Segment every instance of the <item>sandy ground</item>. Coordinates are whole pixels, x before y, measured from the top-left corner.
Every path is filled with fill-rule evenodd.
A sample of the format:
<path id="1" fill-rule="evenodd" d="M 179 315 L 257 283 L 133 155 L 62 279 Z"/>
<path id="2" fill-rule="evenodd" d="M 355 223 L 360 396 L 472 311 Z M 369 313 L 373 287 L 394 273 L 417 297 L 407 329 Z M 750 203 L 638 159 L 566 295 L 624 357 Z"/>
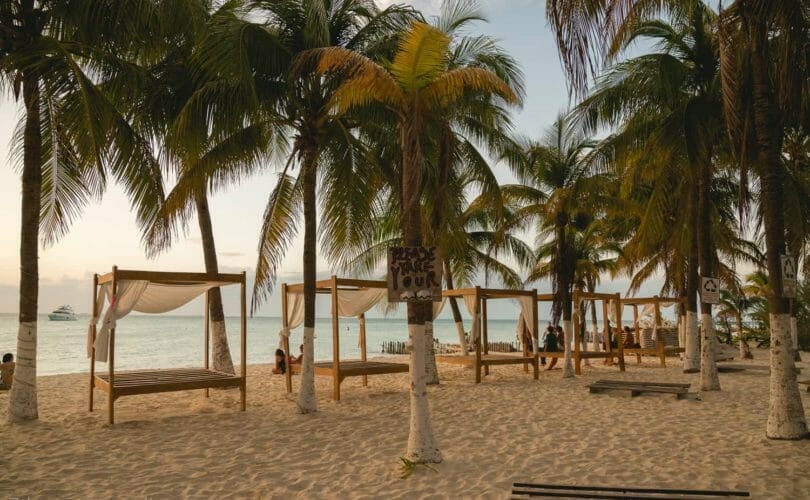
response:
<path id="1" fill-rule="evenodd" d="M 318 376 L 319 413 L 299 416 L 284 391 L 282 377 L 270 375 L 268 366 L 249 366 L 248 412 L 239 413 L 237 391 L 214 391 L 207 401 L 200 391 L 125 397 L 116 402 L 116 426 L 106 426 L 106 395 L 97 391 L 96 413 L 86 412 L 87 374 L 40 377 L 40 418 L 37 422 L 0 427 L 0 498 L 28 495 L 32 498 L 279 498 L 291 495 L 312 498 L 415 498 L 508 497 L 512 481 L 597 485 L 739 489 L 749 490 L 755 498 L 810 498 L 810 441 L 790 442 L 770 441 L 764 437 L 768 396 L 767 351 L 759 351 L 747 371 L 721 374 L 722 392 L 701 394 L 702 400 L 679 400 L 667 395 L 645 395 L 631 399 L 622 393 L 589 395 L 586 384 L 602 377 L 698 383 L 698 375 L 684 375 L 672 357 L 668 369 L 655 368 L 652 359 L 639 366 L 632 359 L 625 374 L 600 364 L 584 368 L 583 376 L 564 380 L 560 370 L 542 373 L 538 382 L 515 366 L 497 367 L 479 386 L 473 383 L 472 371 L 451 365 L 440 365 L 442 384 L 429 390 L 434 427 L 445 460 L 434 471 L 419 469 L 408 479 L 399 479 L 398 459 L 405 450 L 408 430 L 408 375 L 373 376 L 367 389 L 355 378 L 343 383 L 342 402 L 330 402 L 331 380 Z M 0 418 L 5 423 L 8 393 L 0 393 Z M 810 416 L 810 394 L 802 392 L 806 413 Z"/>

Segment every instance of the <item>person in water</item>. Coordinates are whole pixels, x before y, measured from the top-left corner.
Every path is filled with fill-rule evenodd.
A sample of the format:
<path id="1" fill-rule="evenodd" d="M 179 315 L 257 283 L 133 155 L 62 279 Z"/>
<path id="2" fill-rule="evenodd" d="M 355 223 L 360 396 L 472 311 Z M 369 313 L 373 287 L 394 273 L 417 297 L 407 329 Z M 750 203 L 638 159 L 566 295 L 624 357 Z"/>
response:
<path id="1" fill-rule="evenodd" d="M 281 349 L 277 349 L 275 352 L 275 367 L 272 371 L 273 374 L 286 374 L 286 359 L 285 352 Z"/>

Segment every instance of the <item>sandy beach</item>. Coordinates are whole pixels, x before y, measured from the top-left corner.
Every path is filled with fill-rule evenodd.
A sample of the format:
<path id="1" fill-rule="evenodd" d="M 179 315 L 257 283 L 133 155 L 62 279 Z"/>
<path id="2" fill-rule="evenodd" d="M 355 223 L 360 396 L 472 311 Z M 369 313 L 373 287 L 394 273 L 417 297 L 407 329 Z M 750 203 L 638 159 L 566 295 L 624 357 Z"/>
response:
<path id="1" fill-rule="evenodd" d="M 786 442 L 767 440 L 764 434 L 768 400 L 767 351 L 759 350 L 745 371 L 721 374 L 722 392 L 701 394 L 702 400 L 677 400 L 667 395 L 588 394 L 587 383 L 603 378 L 691 382 L 695 391 L 699 375 L 685 375 L 672 357 L 668 369 L 655 368 L 651 357 L 641 367 L 630 358 L 626 374 L 600 364 L 583 368 L 583 376 L 563 380 L 560 371 L 542 372 L 538 382 L 515 366 L 496 367 L 480 386 L 473 383 L 471 370 L 440 364 L 441 386 L 429 388 L 434 427 L 445 460 L 434 471 L 419 469 L 408 479 L 399 479 L 398 459 L 404 452 L 408 431 L 408 376 L 403 374 L 372 377 L 367 389 L 356 378 L 344 382 L 342 402 L 329 401 L 331 380 L 318 376 L 319 413 L 305 416 L 295 414 L 295 404 L 284 392 L 282 377 L 270 375 L 269 366 L 248 366 L 248 411 L 237 412 L 238 391 L 214 391 L 207 401 L 201 391 L 125 397 L 116 402 L 116 426 L 106 426 L 105 395 L 97 391 L 97 412 L 87 413 L 87 374 L 47 376 L 39 379 L 40 420 L 34 422 L 3 427 L 0 484 L 1 497 L 62 498 L 276 498 L 295 496 L 314 498 L 455 498 L 468 497 L 507 498 L 513 481 L 525 481 L 593 485 L 678 487 L 749 490 L 754 498 L 810 498 L 810 441 Z M 8 391 L 0 394 L 0 418 L 6 419 Z M 802 392 L 806 412 L 810 414 L 810 394 Z"/>

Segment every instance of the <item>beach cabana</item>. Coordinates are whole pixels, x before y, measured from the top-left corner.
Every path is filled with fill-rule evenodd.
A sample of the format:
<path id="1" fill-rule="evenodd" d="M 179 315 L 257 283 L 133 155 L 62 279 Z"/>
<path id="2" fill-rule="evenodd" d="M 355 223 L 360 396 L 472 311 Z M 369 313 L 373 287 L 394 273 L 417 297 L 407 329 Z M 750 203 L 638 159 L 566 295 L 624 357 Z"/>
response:
<path id="1" fill-rule="evenodd" d="M 340 385 L 345 378 L 359 376 L 363 377 L 363 385 L 367 386 L 368 376 L 393 373 L 407 373 L 410 366 L 406 363 L 367 361 L 365 313 L 387 297 L 387 281 L 377 281 L 339 278 L 333 275 L 330 279 L 316 281 L 316 294 L 329 295 L 331 300 L 332 334 L 332 361 L 314 363 L 314 375 L 331 377 L 333 381 L 333 400 L 340 400 Z M 288 393 L 292 391 L 292 372 L 300 373 L 301 365 L 289 363 L 290 346 L 289 337 L 291 331 L 304 323 L 304 310 L 303 284 L 281 284 L 282 306 L 282 328 L 280 334 L 282 347 L 285 353 L 286 365 L 291 368 L 286 371 L 286 387 Z M 356 317 L 359 321 L 360 360 L 340 360 L 340 317 Z"/>
<path id="2" fill-rule="evenodd" d="M 635 348 L 624 348 L 624 353 L 631 355 L 636 354 L 637 362 L 641 364 L 641 356 L 658 356 L 661 367 L 666 367 L 666 357 L 684 352 L 684 348 L 679 345 L 678 331 L 676 330 L 670 338 L 662 324 L 661 308 L 685 303 L 686 298 L 672 298 L 653 296 L 655 297 L 642 297 L 622 298 L 620 302 L 623 308 L 632 306 L 635 338 L 640 347 Z M 649 318 L 652 328 L 641 328 L 641 318 Z M 639 314 L 639 305 L 643 308 Z"/>
<path id="3" fill-rule="evenodd" d="M 583 359 L 605 359 L 608 364 L 613 364 L 615 358 L 617 358 L 620 370 L 625 371 L 624 353 L 622 343 L 618 342 L 617 349 L 612 347 L 610 341 L 609 326 L 612 318 L 615 325 L 621 325 L 621 317 L 620 294 L 616 293 L 581 292 L 575 289 L 572 295 L 572 326 L 574 333 L 574 339 L 572 353 L 576 374 L 581 374 L 581 363 Z M 585 301 L 591 302 L 595 308 L 597 302 L 601 302 L 605 337 L 604 350 L 586 351 L 583 347 L 583 332 L 581 327 L 580 306 Z M 565 358 L 564 345 L 560 351 L 552 353 L 542 352 L 540 356 L 548 358 Z M 553 302 L 554 294 L 537 294 L 537 302 Z M 594 332 L 595 337 L 598 332 Z M 598 346 L 598 342 L 593 343 Z"/>
<path id="4" fill-rule="evenodd" d="M 487 376 L 492 365 L 523 365 L 526 373 L 530 364 L 533 368 L 533 377 L 539 379 L 539 371 L 537 351 L 538 316 L 537 318 L 536 290 L 511 290 L 482 288 L 477 286 L 473 288 L 443 290 L 444 299 L 451 297 L 461 298 L 473 319 L 471 340 L 474 345 L 475 352 L 473 356 L 465 355 L 436 355 L 437 362 L 452 363 L 473 366 L 476 384 L 481 382 L 481 368 Z M 519 329 L 527 329 L 533 344 L 528 347 L 521 334 L 522 354 L 489 354 L 487 304 L 492 299 L 515 299 L 519 304 L 521 309 Z"/>
<path id="5" fill-rule="evenodd" d="M 240 410 L 245 412 L 246 396 L 246 315 L 245 274 L 228 274 L 157 272 L 119 269 L 113 267 L 112 272 L 102 275 L 94 274 L 93 283 L 92 319 L 88 329 L 88 355 L 90 364 L 89 411 L 93 411 L 94 388 L 108 393 L 108 422 L 114 424 L 114 403 L 117 398 L 124 396 L 200 389 L 204 389 L 207 398 L 209 388 L 238 387 L 241 391 Z M 116 322 L 133 311 L 156 314 L 171 311 L 205 294 L 204 333 L 204 368 L 158 369 L 115 372 L 115 358 Z M 240 324 L 240 343 L 241 367 L 238 376 L 212 370 L 209 366 L 210 347 L 208 291 L 214 288 L 239 284 L 241 291 Z M 96 361 L 107 363 L 107 373 L 97 373 L 95 369 Z M 99 316 L 105 304 L 110 304 L 103 315 L 100 330 L 98 326 Z"/>

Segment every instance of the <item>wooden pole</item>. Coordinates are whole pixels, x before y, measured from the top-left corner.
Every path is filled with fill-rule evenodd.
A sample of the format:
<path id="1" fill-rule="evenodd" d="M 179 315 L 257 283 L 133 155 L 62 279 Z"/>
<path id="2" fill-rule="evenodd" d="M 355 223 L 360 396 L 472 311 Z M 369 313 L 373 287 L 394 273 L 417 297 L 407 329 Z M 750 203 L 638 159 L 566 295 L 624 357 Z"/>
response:
<path id="1" fill-rule="evenodd" d="M 534 343 L 532 347 L 533 363 L 533 373 L 535 381 L 539 379 L 539 353 L 537 347 L 539 344 L 539 324 L 537 300 L 537 290 L 533 288 L 532 305 L 532 319 Z"/>
<path id="2" fill-rule="evenodd" d="M 489 354 L 488 341 L 488 324 L 487 305 L 487 301 L 486 297 L 481 299 L 482 313 L 482 328 L 483 348 L 483 352 L 485 356 Z M 490 374 L 490 369 L 489 365 L 484 365 L 484 375 L 487 376 Z"/>
<path id="3" fill-rule="evenodd" d="M 617 328 L 621 328 L 622 322 L 622 313 L 621 296 L 617 292 L 615 300 L 616 320 Z M 625 372 L 625 362 L 623 348 L 623 343 L 619 335 L 619 339 L 617 343 L 618 347 L 618 351 L 619 363 L 620 371 Z"/>
<path id="4" fill-rule="evenodd" d="M 337 288 L 337 279 L 334 274 L 331 278 L 332 321 L 333 339 L 333 398 L 336 402 L 340 400 L 340 367 L 339 344 L 339 324 L 338 311 Z"/>
<path id="5" fill-rule="evenodd" d="M 240 407 L 241 411 L 246 411 L 246 381 L 247 359 L 247 348 L 246 344 L 247 326 L 247 320 L 246 316 L 247 312 L 246 299 L 246 272 L 243 271 L 240 285 L 241 293 L 240 316 L 240 347 L 241 367 L 240 371 L 241 381 Z"/>
<path id="6" fill-rule="evenodd" d="M 115 399 L 114 370 L 115 345 L 114 341 L 116 328 L 114 326 L 110 329 L 109 340 L 108 367 L 109 386 L 108 403 L 108 424 L 114 425 L 114 403 Z M 112 271 L 112 284 L 111 282 L 112 300 L 111 307 L 117 306 L 117 266 L 113 266 Z M 115 309 L 111 313 L 115 315 Z"/>
<path id="7" fill-rule="evenodd" d="M 613 364 L 613 349 L 611 343 L 612 340 L 611 335 L 609 322 L 608 303 L 603 297 L 602 301 L 604 334 L 605 349 L 608 354 L 606 361 L 609 366 Z"/>
<path id="8" fill-rule="evenodd" d="M 656 336 L 656 340 L 660 363 L 660 367 L 665 368 L 666 366 L 666 361 L 665 342 L 663 336 L 659 331 L 661 326 L 660 315 L 660 306 L 659 297 L 655 295 L 654 312 L 654 321 Z"/>
<path id="9" fill-rule="evenodd" d="M 359 336 L 361 352 L 361 359 L 363 362 L 367 361 L 367 355 L 366 332 L 365 316 L 364 313 L 359 316 Z M 366 387 L 368 386 L 368 376 L 363 374 L 362 378 L 363 386 Z"/>
<path id="10" fill-rule="evenodd" d="M 475 383 L 481 383 L 481 339 L 476 337 L 475 342 Z M 475 286 L 475 302 L 473 310 L 473 323 L 478 322 L 478 331 L 480 332 L 479 310 L 480 308 L 480 286 Z"/>
<path id="11" fill-rule="evenodd" d="M 290 350 L 289 337 L 285 336 L 283 340 L 283 346 L 285 353 L 285 364 L 286 368 L 285 373 L 286 389 L 288 394 L 292 392 L 292 369 L 290 365 Z M 282 327 L 285 329 L 289 327 L 288 318 L 288 307 L 287 284 L 283 283 L 281 287 L 282 303 Z"/>
<path id="12" fill-rule="evenodd" d="M 95 366 L 95 350 L 94 343 L 96 339 L 96 319 L 99 312 L 97 309 L 97 300 L 98 274 L 94 274 L 93 277 L 92 303 L 91 307 L 92 313 L 90 331 L 91 329 L 91 338 L 90 353 L 91 357 L 90 362 L 89 398 L 89 412 L 93 411 L 94 388 Z"/>
<path id="13" fill-rule="evenodd" d="M 209 291 L 206 291 L 204 297 L 204 367 L 207 371 L 209 369 L 210 361 L 210 315 L 209 311 L 210 305 L 210 300 Z M 204 388 L 204 397 L 209 398 L 209 388 Z"/>
<path id="14" fill-rule="evenodd" d="M 582 375 L 582 356 L 579 351 L 579 296 L 579 291 L 574 289 L 574 304 L 572 318 L 573 328 L 571 333 L 574 335 L 574 372 L 578 375 Z"/>
<path id="15" fill-rule="evenodd" d="M 643 336 L 639 326 L 639 322 L 638 305 L 633 303 L 633 311 L 634 327 L 635 339 L 643 349 Z M 636 354 L 637 360 L 637 364 L 641 364 L 642 361 L 640 352 Z"/>

